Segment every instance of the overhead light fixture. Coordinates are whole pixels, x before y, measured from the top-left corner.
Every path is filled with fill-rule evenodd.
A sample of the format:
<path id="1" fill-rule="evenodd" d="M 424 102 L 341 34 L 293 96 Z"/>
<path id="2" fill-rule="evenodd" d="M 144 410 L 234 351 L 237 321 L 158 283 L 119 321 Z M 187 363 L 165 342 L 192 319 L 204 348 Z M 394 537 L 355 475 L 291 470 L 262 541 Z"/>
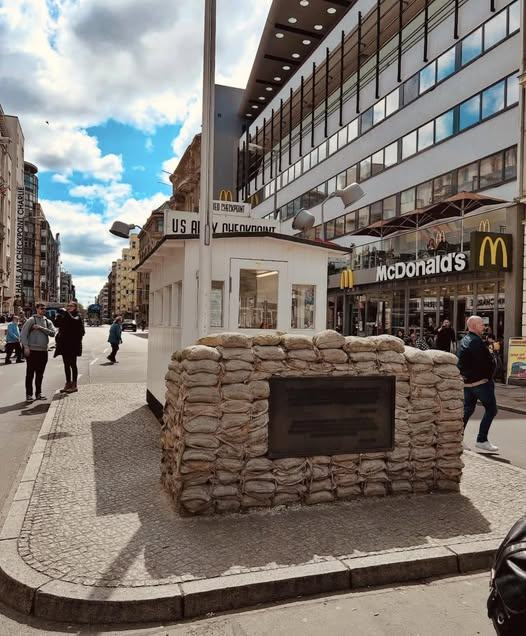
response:
<path id="1" fill-rule="evenodd" d="M 252 114 L 250 113 L 246 113 L 246 117 L 252 117 Z"/>
<path id="2" fill-rule="evenodd" d="M 284 38 L 284 34 L 281 32 L 277 32 L 275 35 L 276 38 L 280 39 Z"/>
<path id="3" fill-rule="evenodd" d="M 266 91 L 271 92 L 273 91 L 273 88 L 269 86 L 265 88 Z"/>
<path id="4" fill-rule="evenodd" d="M 256 275 L 256 278 L 263 278 L 265 277 L 278 275 L 278 271 L 268 271 L 264 272 L 258 273 Z"/>
<path id="5" fill-rule="evenodd" d="M 304 7 L 308 6 L 309 4 L 309 0 L 300 0 L 299 4 Z"/>
<path id="6" fill-rule="evenodd" d="M 283 68 L 282 69 L 287 71 L 290 70 L 291 67 L 289 65 L 285 65 L 281 67 Z"/>
<path id="7" fill-rule="evenodd" d="M 263 96 L 261 96 L 257 98 L 261 101 L 265 101 L 265 97 Z"/>
<path id="8" fill-rule="evenodd" d="M 291 57 L 296 59 L 300 58 L 300 54 L 296 53 L 292 53 Z"/>
<path id="9" fill-rule="evenodd" d="M 301 42 L 305 45 L 309 45 L 311 44 L 311 40 L 305 39 Z"/>
<path id="10" fill-rule="evenodd" d="M 272 79 L 277 82 L 281 81 L 281 77 L 277 76 L 276 76 Z"/>
<path id="11" fill-rule="evenodd" d="M 252 105 L 253 110 L 254 109 L 258 109 L 260 107 L 257 105 Z"/>
<path id="12" fill-rule="evenodd" d="M 336 13 L 336 9 L 337 8 L 331 7 L 327 9 L 327 13 L 329 14 L 332 14 Z"/>
<path id="13" fill-rule="evenodd" d="M 297 20 L 295 17 L 289 17 L 288 20 L 289 23 L 294 24 L 298 21 Z"/>
<path id="14" fill-rule="evenodd" d="M 314 24 L 314 29 L 318 31 L 322 30 L 323 29 L 323 25 L 317 24 L 315 26 Z"/>

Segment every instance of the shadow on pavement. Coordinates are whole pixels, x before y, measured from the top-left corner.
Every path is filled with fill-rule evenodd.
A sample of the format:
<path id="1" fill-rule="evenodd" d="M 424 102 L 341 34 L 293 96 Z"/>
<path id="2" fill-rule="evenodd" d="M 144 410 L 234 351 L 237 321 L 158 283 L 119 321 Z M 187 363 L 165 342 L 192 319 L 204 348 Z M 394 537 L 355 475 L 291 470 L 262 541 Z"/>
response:
<path id="1" fill-rule="evenodd" d="M 30 408 L 26 408 L 26 409 L 21 411 L 20 416 L 34 415 L 38 415 L 46 413 L 50 407 L 50 403 L 42 402 Z"/>
<path id="2" fill-rule="evenodd" d="M 483 456 L 485 457 L 499 463 L 507 464 L 511 464 L 511 461 L 499 455 L 487 453 Z"/>
<path id="3" fill-rule="evenodd" d="M 40 439 L 47 440 L 53 440 L 62 439 L 67 437 L 71 437 L 71 434 L 67 432 L 54 432 L 56 433 L 51 433 L 45 434 L 40 436 Z"/>
<path id="4" fill-rule="evenodd" d="M 27 406 L 27 404 L 25 400 L 14 404 L 5 406 L 0 408 L 0 414 L 4 414 L 9 412 L 14 411 L 20 410 Z"/>
<path id="5" fill-rule="evenodd" d="M 460 494 L 443 494 L 364 499 L 334 504 L 218 517 L 182 518 L 174 511 L 172 503 L 160 485 L 159 427 L 144 413 L 146 406 L 114 421 L 92 421 L 92 435 L 97 517 L 137 514 L 140 525 L 100 577 L 106 581 L 120 581 L 141 558 L 151 578 L 159 581 L 189 575 L 197 578 L 218 576 L 240 567 L 255 568 L 274 563 L 278 566 L 300 564 L 329 557 L 355 556 L 364 553 L 419 547 L 441 540 L 490 533 L 492 526 L 470 499 Z M 100 522 L 93 520 L 93 527 Z"/>

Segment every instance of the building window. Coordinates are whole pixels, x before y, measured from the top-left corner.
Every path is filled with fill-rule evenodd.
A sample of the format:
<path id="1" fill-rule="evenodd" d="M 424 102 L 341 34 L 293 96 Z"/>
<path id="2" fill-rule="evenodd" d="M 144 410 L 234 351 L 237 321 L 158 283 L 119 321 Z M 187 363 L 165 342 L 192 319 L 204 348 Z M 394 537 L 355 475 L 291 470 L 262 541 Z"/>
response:
<path id="1" fill-rule="evenodd" d="M 434 137 L 434 120 L 422 126 L 418 130 L 418 151 L 421 151 L 433 145 Z"/>
<path id="2" fill-rule="evenodd" d="M 415 209 L 415 188 L 411 188 L 401 192 L 400 198 L 400 208 L 401 214 L 405 214 L 411 212 Z"/>
<path id="3" fill-rule="evenodd" d="M 348 234 L 356 230 L 356 214 L 354 211 L 345 215 L 345 233 Z"/>
<path id="4" fill-rule="evenodd" d="M 338 148 L 343 148 L 347 143 L 347 128 L 345 127 L 339 131 L 338 134 Z"/>
<path id="5" fill-rule="evenodd" d="M 337 151 L 338 149 L 338 135 L 336 132 L 329 140 L 329 155 L 331 155 Z"/>
<path id="6" fill-rule="evenodd" d="M 173 284 L 172 295 L 172 300 L 173 304 L 172 311 L 172 316 L 173 326 L 177 327 L 181 326 L 182 300 L 182 281 L 179 281 Z"/>
<path id="7" fill-rule="evenodd" d="M 244 329 L 276 329 L 277 326 L 279 272 L 275 271 L 263 270 L 240 269 L 239 298 L 239 314 L 238 327 Z"/>
<path id="8" fill-rule="evenodd" d="M 357 165 L 354 165 L 347 169 L 346 173 L 347 175 L 346 180 L 347 184 L 351 184 L 356 182 L 358 178 L 357 171 Z"/>
<path id="9" fill-rule="evenodd" d="M 470 192 L 475 191 L 479 188 L 478 183 L 478 161 L 463 167 L 458 170 L 458 191 L 460 192 L 465 191 Z"/>
<path id="10" fill-rule="evenodd" d="M 303 157 L 303 170 L 304 172 L 310 169 L 311 165 L 310 161 L 311 157 L 310 153 Z"/>
<path id="11" fill-rule="evenodd" d="M 395 112 L 399 109 L 400 93 L 398 87 L 388 95 L 385 100 L 386 101 L 385 112 L 386 116 L 388 116 Z"/>
<path id="12" fill-rule="evenodd" d="M 302 285 L 292 284 L 291 329 L 313 329 L 315 325 L 315 285 Z"/>
<path id="13" fill-rule="evenodd" d="M 402 159 L 405 159 L 415 154 L 417 147 L 417 134 L 415 130 L 402 138 Z"/>
<path id="14" fill-rule="evenodd" d="M 347 128 L 348 130 L 348 141 L 350 142 L 355 139 L 358 135 L 358 118 L 356 118 L 348 124 Z"/>
<path id="15" fill-rule="evenodd" d="M 334 220 L 330 220 L 325 223 L 325 231 L 326 235 L 325 236 L 326 240 L 332 240 L 335 236 L 335 222 Z"/>
<path id="16" fill-rule="evenodd" d="M 371 157 L 366 158 L 360 162 L 360 181 L 367 179 L 371 176 Z"/>
<path id="17" fill-rule="evenodd" d="M 416 207 L 421 208 L 431 204 L 433 200 L 433 181 L 429 181 L 424 183 L 417 186 L 417 190 Z"/>
<path id="18" fill-rule="evenodd" d="M 346 187 L 347 183 L 346 179 L 347 175 L 346 171 L 344 171 L 338 175 L 337 176 L 336 181 L 336 185 L 337 189 L 343 189 Z"/>
<path id="19" fill-rule="evenodd" d="M 398 161 L 398 142 L 394 142 L 385 148 L 384 155 L 384 164 L 386 168 L 396 164 Z"/>
<path id="20" fill-rule="evenodd" d="M 517 175 L 517 147 L 509 148 L 505 153 L 504 171 L 504 176 L 505 180 L 515 179 Z"/>
<path id="21" fill-rule="evenodd" d="M 340 216 L 334 220 L 334 238 L 342 237 L 345 233 L 345 218 L 344 216 Z"/>
<path id="22" fill-rule="evenodd" d="M 373 110 L 374 109 L 370 108 L 361 115 L 361 132 L 362 134 L 369 130 L 373 125 Z"/>
<path id="23" fill-rule="evenodd" d="M 454 193 L 454 179 L 455 173 L 451 172 L 434 179 L 433 184 L 433 200 L 436 201 L 446 198 L 450 196 Z"/>
<path id="24" fill-rule="evenodd" d="M 383 219 L 386 220 L 392 218 L 396 216 L 397 206 L 397 199 L 396 194 L 392 196 L 388 197 L 383 200 Z"/>
<path id="25" fill-rule="evenodd" d="M 462 131 L 476 124 L 480 121 L 480 95 L 476 95 L 460 105 L 460 116 L 459 129 Z"/>
<path id="26" fill-rule="evenodd" d="M 437 63 L 437 82 L 444 80 L 455 72 L 456 58 L 456 49 L 457 48 L 453 47 L 438 58 Z"/>
<path id="27" fill-rule="evenodd" d="M 418 84 L 419 78 L 418 73 L 404 83 L 403 88 L 403 100 L 404 106 L 411 102 L 418 97 Z"/>
<path id="28" fill-rule="evenodd" d="M 484 25 L 484 49 L 487 50 L 505 38 L 507 34 L 507 18 L 506 11 L 502 11 Z"/>
<path id="29" fill-rule="evenodd" d="M 482 92 L 482 118 L 486 118 L 501 111 L 504 107 L 505 101 L 505 82 L 502 81 Z"/>
<path id="30" fill-rule="evenodd" d="M 435 61 L 424 68 L 420 72 L 420 94 L 422 94 L 434 86 L 436 82 L 436 66 Z"/>
<path id="31" fill-rule="evenodd" d="M 318 147 L 318 162 L 320 162 L 327 158 L 327 144 L 328 143 L 324 142 Z"/>
<path id="32" fill-rule="evenodd" d="M 517 75 L 512 75 L 507 78 L 507 91 L 506 104 L 508 107 L 519 102 L 519 83 Z"/>
<path id="33" fill-rule="evenodd" d="M 516 31 L 520 28 L 520 6 L 518 1 L 509 6 L 509 32 L 510 34 Z"/>
<path id="34" fill-rule="evenodd" d="M 224 287 L 224 281 L 212 281 L 212 285 L 210 301 L 210 327 L 223 327 L 223 309 Z"/>
<path id="35" fill-rule="evenodd" d="M 383 149 L 375 153 L 372 157 L 372 163 L 371 168 L 372 176 L 376 175 L 382 172 L 384 168 L 384 153 Z"/>
<path id="36" fill-rule="evenodd" d="M 369 223 L 369 207 L 367 206 L 358 210 L 358 228 L 368 227 Z"/>
<path id="37" fill-rule="evenodd" d="M 454 109 L 451 110 L 436 118 L 435 123 L 435 143 L 439 143 L 441 141 L 450 137 L 454 134 Z"/>
<path id="38" fill-rule="evenodd" d="M 461 58 L 461 64 L 464 65 L 468 63 L 477 57 L 482 53 L 482 28 L 478 28 L 475 32 L 463 39 L 462 43 Z"/>
<path id="39" fill-rule="evenodd" d="M 503 157 L 502 153 L 498 153 L 490 157 L 481 160 L 480 165 L 480 188 L 489 187 L 501 183 L 503 179 Z"/>
<path id="40" fill-rule="evenodd" d="M 375 125 L 381 122 L 386 117 L 385 99 L 382 99 L 373 106 L 373 124 Z"/>
<path id="41" fill-rule="evenodd" d="M 372 224 L 382 220 L 382 212 L 383 208 L 382 205 L 382 201 L 374 202 L 370 207 L 370 224 Z"/>

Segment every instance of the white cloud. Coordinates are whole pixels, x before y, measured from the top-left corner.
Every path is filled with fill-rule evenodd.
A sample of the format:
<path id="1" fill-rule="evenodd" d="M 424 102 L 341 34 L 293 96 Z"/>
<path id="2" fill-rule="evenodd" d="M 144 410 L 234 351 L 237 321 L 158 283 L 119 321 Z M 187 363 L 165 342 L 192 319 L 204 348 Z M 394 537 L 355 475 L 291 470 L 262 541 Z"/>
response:
<path id="1" fill-rule="evenodd" d="M 148 153 L 150 153 L 152 152 L 154 148 L 153 141 L 151 137 L 147 137 L 146 141 L 145 142 L 145 148 Z"/>
<path id="2" fill-rule="evenodd" d="M 127 183 L 113 182 L 107 185 L 100 184 L 82 185 L 77 185 L 68 190 L 71 197 L 78 198 L 82 198 L 90 200 L 97 200 L 101 201 L 108 207 L 114 206 L 132 195 L 132 186 Z"/>
<path id="3" fill-rule="evenodd" d="M 53 183 L 66 184 L 70 184 L 71 182 L 67 177 L 61 174 L 54 174 L 52 177 L 52 181 Z"/>

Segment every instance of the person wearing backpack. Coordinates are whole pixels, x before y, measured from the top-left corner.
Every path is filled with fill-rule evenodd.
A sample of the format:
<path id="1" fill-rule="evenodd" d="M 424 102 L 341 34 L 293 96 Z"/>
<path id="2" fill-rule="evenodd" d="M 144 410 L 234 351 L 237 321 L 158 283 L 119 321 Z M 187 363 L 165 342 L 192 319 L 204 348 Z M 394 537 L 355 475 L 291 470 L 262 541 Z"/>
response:
<path id="1" fill-rule="evenodd" d="M 111 354 L 107 356 L 107 359 L 113 364 L 117 362 L 116 355 L 119 349 L 119 345 L 122 344 L 122 325 L 121 327 L 122 318 L 121 316 L 117 316 L 114 321 L 110 328 L 108 339 L 109 344 L 110 343 L 112 350 Z"/>
<path id="2" fill-rule="evenodd" d="M 25 384 L 26 390 L 26 402 L 31 403 L 33 400 L 33 378 L 35 382 L 35 400 L 43 400 L 47 399 L 42 393 L 42 383 L 45 370 L 48 360 L 48 351 L 49 337 L 55 336 L 55 330 L 53 324 L 45 315 L 45 305 L 42 303 L 37 303 L 36 308 L 36 314 L 30 318 L 25 322 L 21 332 L 21 342 L 27 363 Z"/>

